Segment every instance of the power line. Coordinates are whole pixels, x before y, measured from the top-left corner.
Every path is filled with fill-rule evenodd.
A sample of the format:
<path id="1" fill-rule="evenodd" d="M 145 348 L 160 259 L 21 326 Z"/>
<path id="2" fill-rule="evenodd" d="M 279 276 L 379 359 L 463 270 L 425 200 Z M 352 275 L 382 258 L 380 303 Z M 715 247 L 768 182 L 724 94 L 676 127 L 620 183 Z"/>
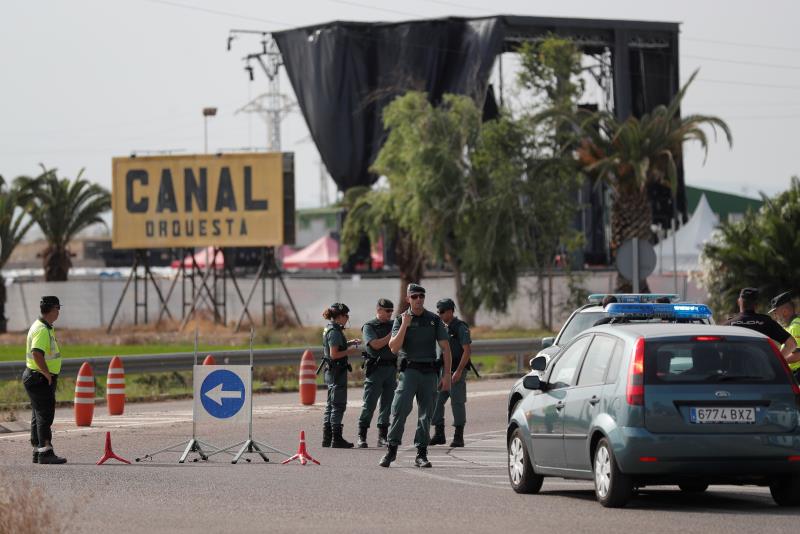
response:
<path id="1" fill-rule="evenodd" d="M 416 18 L 420 17 L 420 13 L 414 13 L 391 9 L 389 8 L 383 8 L 364 3 L 357 2 L 348 0 L 329 0 L 330 2 L 357 7 L 370 9 L 379 11 L 413 17 Z"/>
<path id="2" fill-rule="evenodd" d="M 704 78 L 695 78 L 697 82 L 711 83 L 744 86 L 778 89 L 783 89 L 800 90 L 800 85 L 789 85 L 767 84 L 752 82 L 747 82 L 731 80 L 720 80 Z"/>
<path id="3" fill-rule="evenodd" d="M 734 64 L 738 64 L 761 67 L 791 70 L 800 70 L 800 66 L 782 64 L 755 62 L 712 57 L 691 55 L 685 54 L 681 54 L 681 57 L 685 58 L 709 61 Z"/>
<path id="4" fill-rule="evenodd" d="M 718 44 L 730 46 L 734 46 L 748 48 L 756 48 L 772 50 L 780 50 L 785 51 L 800 52 L 800 48 L 794 47 L 787 47 L 768 45 L 727 41 L 698 38 L 683 36 L 683 40 L 708 43 L 713 44 Z"/>
<path id="5" fill-rule="evenodd" d="M 290 24 L 284 22 L 268 19 L 213 9 L 206 8 L 184 4 L 167 0 L 140 0 L 142 1 L 190 10 L 223 16 L 245 20 L 261 22 L 269 24 L 273 24 L 288 27 L 294 26 Z"/>

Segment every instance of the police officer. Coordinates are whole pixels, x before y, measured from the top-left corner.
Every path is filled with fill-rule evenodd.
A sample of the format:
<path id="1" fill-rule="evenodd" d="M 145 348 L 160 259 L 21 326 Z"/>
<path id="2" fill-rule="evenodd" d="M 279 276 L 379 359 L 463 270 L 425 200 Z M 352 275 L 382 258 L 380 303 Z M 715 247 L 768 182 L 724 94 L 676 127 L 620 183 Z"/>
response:
<path id="1" fill-rule="evenodd" d="M 391 317 L 394 307 L 390 300 L 381 297 L 377 303 L 375 318 L 363 325 L 362 331 L 366 352 L 364 389 L 362 410 L 359 419 L 359 432 L 357 444 L 359 448 L 367 448 L 367 433 L 377 404 L 380 398 L 380 407 L 377 426 L 379 432 L 378 447 L 385 447 L 388 443 L 387 439 L 390 411 L 396 385 L 397 358 L 388 346 L 391 337 L 392 325 Z"/>
<path id="2" fill-rule="evenodd" d="M 44 296 L 40 302 L 40 317 L 33 323 L 28 332 L 26 344 L 26 368 L 22 374 L 23 385 L 30 399 L 32 411 L 31 426 L 31 443 L 33 447 L 32 463 L 49 464 L 64 464 L 67 460 L 55 454 L 51 443 L 52 437 L 51 428 L 55 413 L 55 393 L 62 362 L 53 324 L 58 319 L 60 312 L 60 300 L 55 296 Z"/>
<path id="3" fill-rule="evenodd" d="M 776 296 L 771 300 L 769 314 L 777 316 L 779 322 L 783 324 L 788 332 L 794 339 L 796 343 L 800 347 L 800 318 L 796 314 L 791 292 L 783 292 Z M 800 375 L 800 356 L 796 347 L 793 354 L 787 358 L 791 370 L 796 376 Z"/>
<path id="4" fill-rule="evenodd" d="M 328 387 L 327 402 L 323 422 L 323 447 L 344 448 L 353 448 L 353 443 L 346 441 L 342 436 L 343 426 L 342 422 L 347 400 L 347 372 L 351 370 L 347 357 L 360 354 L 359 340 L 353 340 L 347 341 L 344 334 L 344 328 L 349 318 L 349 309 L 344 303 L 335 303 L 323 312 L 323 318 L 329 321 L 323 332 L 323 364 L 325 368 L 325 382 Z"/>
<path id="5" fill-rule="evenodd" d="M 389 345 L 391 351 L 398 354 L 401 361 L 399 383 L 393 400 L 391 414 L 391 424 L 388 437 L 388 450 L 378 465 L 388 467 L 396 458 L 398 448 L 401 442 L 406 419 L 412 408 L 413 398 L 417 398 L 418 420 L 415 441 L 417 452 L 415 463 L 416 467 L 427 468 L 432 467 L 427 457 L 430 423 L 438 378 L 437 353 L 436 348 L 437 344 L 442 348 L 443 371 L 439 386 L 442 391 L 449 391 L 451 382 L 451 356 L 446 327 L 438 316 L 424 308 L 425 290 L 422 286 L 412 283 L 407 286 L 407 301 L 410 306 L 406 312 L 395 318 Z"/>
<path id="6" fill-rule="evenodd" d="M 469 325 L 454 315 L 455 304 L 452 299 L 446 298 L 438 301 L 436 306 L 438 314 L 447 327 L 450 349 L 452 357 L 452 366 L 455 370 L 452 375 L 450 391 L 439 391 L 437 398 L 432 420 L 435 430 L 434 437 L 430 440 L 430 445 L 446 444 L 444 428 L 445 417 L 444 412 L 445 403 L 450 399 L 455 431 L 454 437 L 449 447 L 464 447 L 463 433 L 466 417 L 465 405 L 467 396 L 466 373 L 469 368 L 471 349 L 471 341 Z"/>
<path id="7" fill-rule="evenodd" d="M 742 327 L 757 331 L 769 337 L 775 341 L 780 345 L 783 345 L 781 352 L 785 358 L 789 359 L 797 345 L 794 338 L 774 320 L 767 315 L 756 313 L 756 309 L 759 293 L 758 289 L 754 288 L 743 288 L 737 300 L 740 312 L 732 317 L 723 324 Z"/>

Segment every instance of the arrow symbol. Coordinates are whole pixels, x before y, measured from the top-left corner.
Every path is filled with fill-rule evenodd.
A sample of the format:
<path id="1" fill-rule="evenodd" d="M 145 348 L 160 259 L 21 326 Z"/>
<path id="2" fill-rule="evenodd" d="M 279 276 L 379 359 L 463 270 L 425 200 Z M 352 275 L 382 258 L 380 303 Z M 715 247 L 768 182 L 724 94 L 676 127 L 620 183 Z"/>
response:
<path id="1" fill-rule="evenodd" d="M 242 390 L 229 391 L 231 390 L 223 391 L 223 384 L 221 383 L 216 386 L 205 393 L 205 395 L 222 407 L 223 399 L 228 398 L 238 399 L 242 398 Z"/>

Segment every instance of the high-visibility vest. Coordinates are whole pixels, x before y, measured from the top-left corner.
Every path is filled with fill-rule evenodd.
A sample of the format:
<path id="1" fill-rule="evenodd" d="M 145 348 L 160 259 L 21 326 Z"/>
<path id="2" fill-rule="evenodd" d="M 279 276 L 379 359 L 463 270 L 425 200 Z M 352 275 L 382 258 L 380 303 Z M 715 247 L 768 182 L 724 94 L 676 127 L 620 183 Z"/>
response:
<path id="1" fill-rule="evenodd" d="M 30 328 L 27 336 L 26 349 L 26 366 L 31 369 L 36 370 L 40 370 L 33 357 L 32 348 L 40 349 L 45 355 L 45 359 L 48 370 L 51 374 L 59 374 L 61 369 L 62 361 L 56 337 L 54 328 L 38 318 Z"/>

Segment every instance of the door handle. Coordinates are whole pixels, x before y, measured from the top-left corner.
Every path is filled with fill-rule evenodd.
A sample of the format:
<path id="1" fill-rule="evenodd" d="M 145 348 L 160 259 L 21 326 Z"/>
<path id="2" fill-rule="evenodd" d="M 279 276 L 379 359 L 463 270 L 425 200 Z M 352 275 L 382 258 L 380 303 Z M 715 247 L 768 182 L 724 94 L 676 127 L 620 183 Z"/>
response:
<path id="1" fill-rule="evenodd" d="M 555 405 L 556 410 L 561 410 L 564 408 L 565 404 L 562 400 Z"/>
<path id="2" fill-rule="evenodd" d="M 600 402 L 600 398 L 598 396 L 594 396 L 590 398 L 588 402 L 592 405 L 595 405 L 599 403 Z"/>

